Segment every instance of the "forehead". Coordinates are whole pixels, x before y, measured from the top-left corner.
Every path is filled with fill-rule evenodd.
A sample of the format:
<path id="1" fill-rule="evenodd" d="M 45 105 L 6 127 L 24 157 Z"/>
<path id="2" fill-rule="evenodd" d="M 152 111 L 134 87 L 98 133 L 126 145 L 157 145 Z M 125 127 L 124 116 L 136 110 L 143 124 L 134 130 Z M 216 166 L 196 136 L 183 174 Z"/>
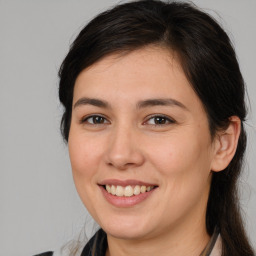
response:
<path id="1" fill-rule="evenodd" d="M 168 78 L 168 73 L 173 76 L 178 75 L 183 78 L 185 82 L 188 82 L 183 71 L 179 62 L 177 54 L 173 53 L 168 50 L 164 48 L 149 46 L 150 47 L 145 47 L 138 50 L 135 50 L 128 53 L 126 52 L 117 53 L 109 55 L 101 59 L 92 65 L 81 71 L 76 80 L 75 86 L 80 85 L 81 83 L 85 84 L 86 81 L 91 82 L 92 80 L 97 81 L 104 79 L 106 85 L 107 83 L 110 87 L 110 83 L 108 84 L 108 80 L 112 79 L 111 84 L 113 84 L 113 80 L 119 83 L 119 79 L 126 78 L 127 82 L 131 79 L 141 80 L 154 79 L 160 80 L 161 79 Z M 123 80 L 119 86 L 125 83 Z M 89 82 L 87 85 L 89 86 Z"/>
<path id="2" fill-rule="evenodd" d="M 95 97 L 107 99 L 129 99 L 129 101 L 137 101 L 146 98 L 160 98 L 169 97 L 181 101 L 188 101 L 187 104 L 193 104 L 197 101 L 200 101 L 189 82 L 180 64 L 177 54 L 174 53 L 164 48 L 156 47 L 147 47 L 124 54 L 114 54 L 106 57 L 95 63 L 81 72 L 77 78 L 74 90 L 74 101 L 81 97 Z"/>
<path id="3" fill-rule="evenodd" d="M 97 69 L 109 67 L 114 65 L 114 64 L 118 65 L 123 61 L 127 61 L 132 60 L 135 65 L 142 63 L 143 63 L 145 59 L 146 61 L 151 60 L 158 62 L 160 61 L 161 62 L 165 61 L 167 65 L 175 65 L 180 66 L 179 63 L 179 57 L 177 53 L 171 50 L 166 47 L 163 47 L 155 45 L 150 45 L 148 46 L 143 47 L 133 50 L 129 51 L 123 51 L 115 52 L 111 54 L 109 54 L 97 61 L 85 69 L 86 70 L 83 71 L 97 68 Z M 175 60 L 175 62 L 172 61 Z"/>

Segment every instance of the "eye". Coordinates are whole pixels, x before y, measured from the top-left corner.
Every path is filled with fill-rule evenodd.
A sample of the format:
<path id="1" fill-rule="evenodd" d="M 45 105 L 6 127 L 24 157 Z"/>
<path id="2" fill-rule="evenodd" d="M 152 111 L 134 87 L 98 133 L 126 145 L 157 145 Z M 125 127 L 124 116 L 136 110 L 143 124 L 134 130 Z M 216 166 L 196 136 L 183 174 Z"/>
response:
<path id="1" fill-rule="evenodd" d="M 176 122 L 172 119 L 166 116 L 162 115 L 154 115 L 147 119 L 147 121 L 143 124 L 147 123 L 146 124 L 157 126 L 161 126 L 171 124 Z"/>
<path id="2" fill-rule="evenodd" d="M 108 124 L 109 122 L 105 117 L 98 115 L 90 115 L 92 116 L 88 116 L 82 119 L 81 122 L 82 123 L 87 123 L 91 125 L 95 125 Z"/>

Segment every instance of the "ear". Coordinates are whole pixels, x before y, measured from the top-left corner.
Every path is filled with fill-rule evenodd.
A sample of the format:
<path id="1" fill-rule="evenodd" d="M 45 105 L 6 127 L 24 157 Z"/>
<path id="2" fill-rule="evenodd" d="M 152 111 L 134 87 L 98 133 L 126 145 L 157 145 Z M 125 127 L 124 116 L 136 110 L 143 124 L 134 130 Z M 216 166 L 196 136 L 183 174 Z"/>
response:
<path id="1" fill-rule="evenodd" d="M 233 116 L 229 118 L 230 123 L 227 129 L 217 132 L 216 136 L 214 140 L 214 154 L 212 163 L 211 168 L 212 171 L 217 172 L 224 170 L 229 164 L 235 154 L 241 129 L 241 121 L 238 116 Z"/>

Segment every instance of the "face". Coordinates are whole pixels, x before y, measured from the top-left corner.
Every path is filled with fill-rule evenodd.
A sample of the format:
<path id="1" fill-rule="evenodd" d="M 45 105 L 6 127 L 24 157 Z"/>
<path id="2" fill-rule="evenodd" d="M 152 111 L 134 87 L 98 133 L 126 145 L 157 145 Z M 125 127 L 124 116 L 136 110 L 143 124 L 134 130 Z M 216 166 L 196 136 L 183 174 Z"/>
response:
<path id="1" fill-rule="evenodd" d="M 211 167 L 214 160 L 214 147 L 209 130 L 207 117 L 201 102 L 188 82 L 176 56 L 164 49 L 149 47 L 122 56 L 114 55 L 105 58 L 81 72 L 75 82 L 71 125 L 68 144 L 74 180 L 78 192 L 85 206 L 96 221 L 108 234 L 120 238 L 135 239 L 157 236 L 182 227 L 186 229 L 190 225 L 201 222 L 205 223 L 205 214 L 211 178 Z"/>

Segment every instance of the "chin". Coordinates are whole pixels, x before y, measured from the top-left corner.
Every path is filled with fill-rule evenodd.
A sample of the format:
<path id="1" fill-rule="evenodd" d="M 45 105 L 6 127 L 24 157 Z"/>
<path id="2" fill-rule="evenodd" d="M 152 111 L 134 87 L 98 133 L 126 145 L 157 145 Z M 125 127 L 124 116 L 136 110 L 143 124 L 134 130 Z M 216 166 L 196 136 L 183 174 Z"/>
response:
<path id="1" fill-rule="evenodd" d="M 117 218 L 113 221 L 114 217 L 110 222 L 106 223 L 101 223 L 101 225 L 100 225 L 107 234 L 116 238 L 121 239 L 129 239 L 127 240 L 140 239 L 146 237 L 150 233 L 150 225 L 147 225 L 145 221 L 136 219 L 128 218 Z"/>
<path id="2" fill-rule="evenodd" d="M 112 228 L 114 229 L 110 228 L 103 230 L 109 235 L 118 239 L 131 240 L 138 240 L 144 238 L 148 236 L 148 234 L 145 230 L 131 229 L 126 229 L 114 227 Z"/>

